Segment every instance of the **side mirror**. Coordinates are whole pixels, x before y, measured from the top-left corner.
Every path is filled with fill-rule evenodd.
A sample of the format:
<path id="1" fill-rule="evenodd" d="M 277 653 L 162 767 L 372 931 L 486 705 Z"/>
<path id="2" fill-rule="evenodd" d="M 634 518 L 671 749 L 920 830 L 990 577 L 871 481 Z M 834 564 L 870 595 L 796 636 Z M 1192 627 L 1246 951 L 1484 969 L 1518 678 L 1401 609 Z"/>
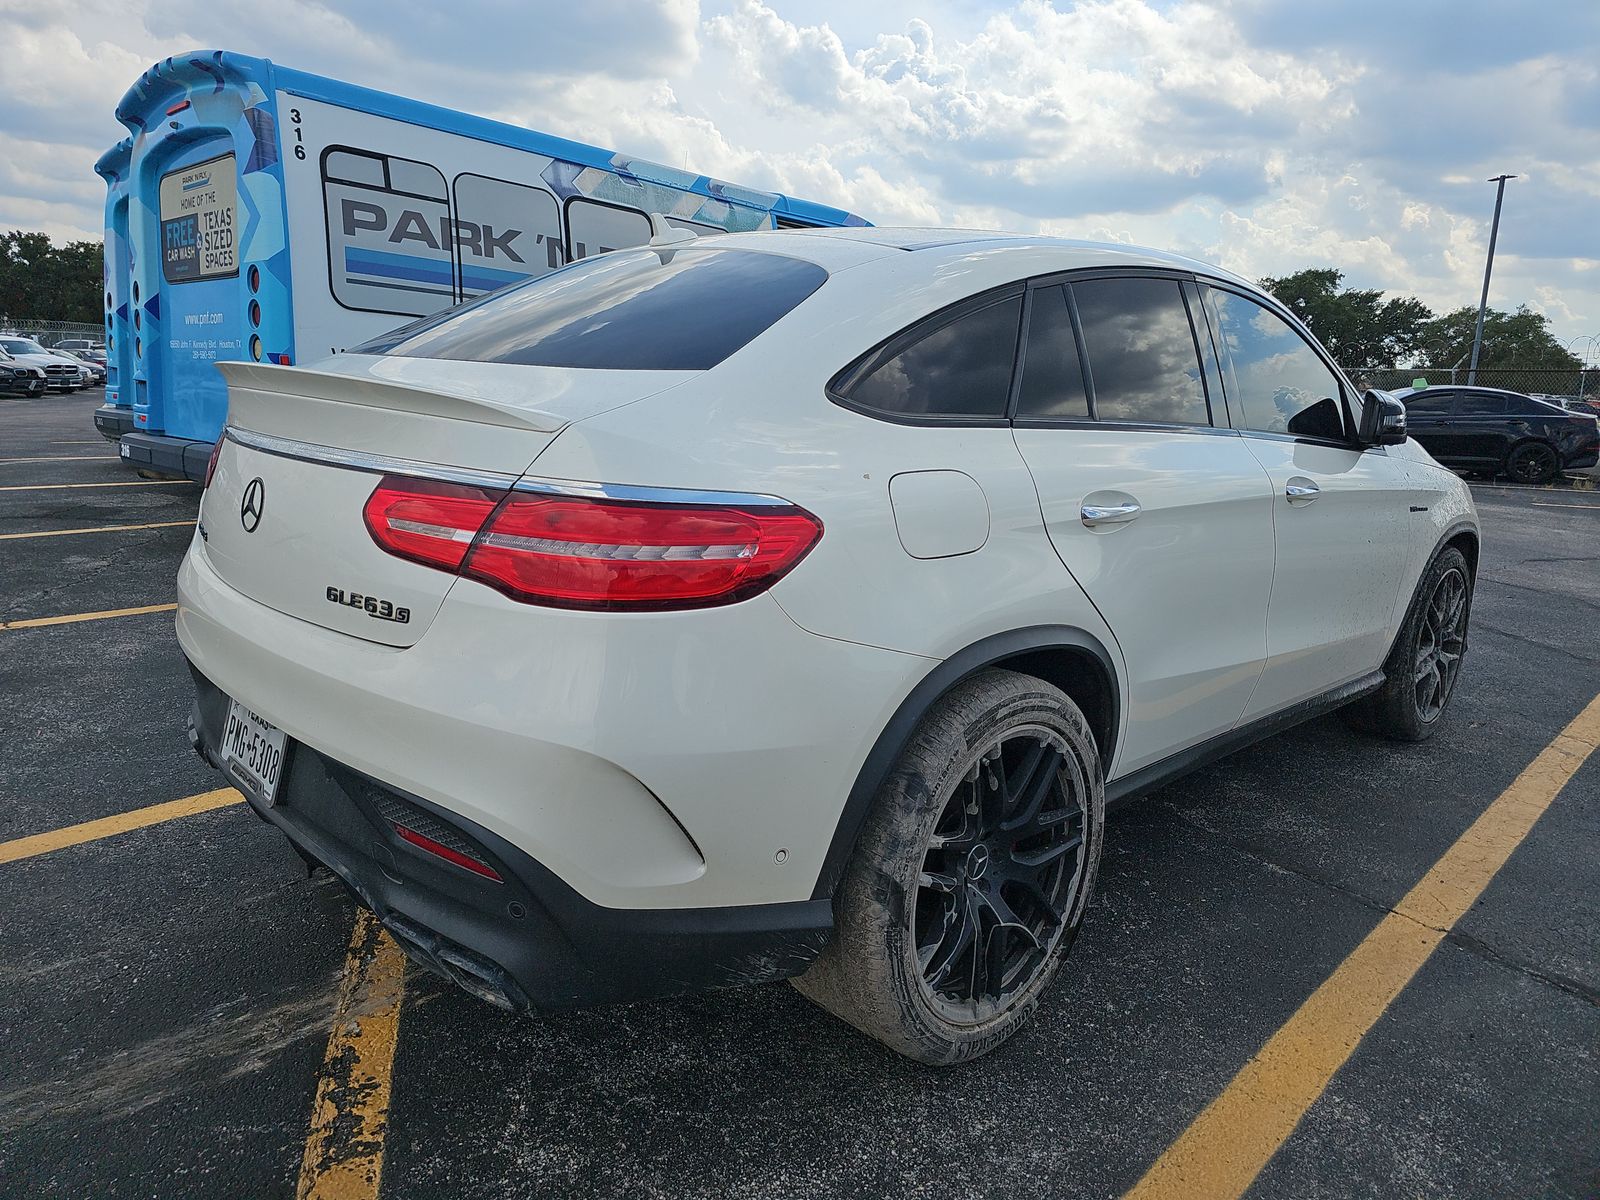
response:
<path id="1" fill-rule="evenodd" d="M 1408 438 L 1406 410 L 1402 402 L 1385 391 L 1367 390 L 1363 395 L 1358 434 L 1359 443 L 1366 446 L 1378 446 L 1404 443 Z"/>

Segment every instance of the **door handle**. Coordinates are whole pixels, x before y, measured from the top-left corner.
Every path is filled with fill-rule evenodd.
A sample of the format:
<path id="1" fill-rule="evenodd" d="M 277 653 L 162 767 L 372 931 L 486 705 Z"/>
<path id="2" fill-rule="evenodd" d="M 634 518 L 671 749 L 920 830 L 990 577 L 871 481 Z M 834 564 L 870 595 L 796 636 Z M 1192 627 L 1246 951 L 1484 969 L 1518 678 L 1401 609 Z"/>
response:
<path id="1" fill-rule="evenodd" d="M 1303 476 L 1296 476 L 1289 479 L 1285 486 L 1285 494 L 1288 502 L 1292 505 L 1303 505 L 1314 501 L 1320 494 L 1320 487 L 1313 481 Z"/>
<path id="2" fill-rule="evenodd" d="M 1133 520 L 1140 515 L 1142 509 L 1139 502 L 1131 500 L 1109 504 L 1096 504 L 1084 503 L 1081 507 L 1080 515 L 1082 523 L 1089 529 L 1104 525 L 1124 524 Z"/>

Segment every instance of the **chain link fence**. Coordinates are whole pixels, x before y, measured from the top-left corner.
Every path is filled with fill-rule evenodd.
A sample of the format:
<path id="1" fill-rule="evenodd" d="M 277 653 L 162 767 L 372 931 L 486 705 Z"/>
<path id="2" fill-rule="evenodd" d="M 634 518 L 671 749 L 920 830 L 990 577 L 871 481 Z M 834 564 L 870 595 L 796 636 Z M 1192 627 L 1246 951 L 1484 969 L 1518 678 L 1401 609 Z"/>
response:
<path id="1" fill-rule="evenodd" d="M 0 317 L 0 332 L 33 338 L 46 348 L 66 339 L 84 339 L 104 343 L 105 331 L 101 324 L 29 318 Z"/>
<path id="2" fill-rule="evenodd" d="M 1564 369 L 1499 367 L 1479 369 L 1476 374 L 1476 385 L 1543 397 L 1570 398 L 1600 401 L 1600 368 Z M 1449 384 L 1466 385 L 1469 372 L 1464 368 L 1422 366 L 1406 368 L 1369 370 L 1350 370 L 1346 372 L 1359 387 L 1392 390 L 1414 386 L 1420 379 L 1433 386 Z"/>

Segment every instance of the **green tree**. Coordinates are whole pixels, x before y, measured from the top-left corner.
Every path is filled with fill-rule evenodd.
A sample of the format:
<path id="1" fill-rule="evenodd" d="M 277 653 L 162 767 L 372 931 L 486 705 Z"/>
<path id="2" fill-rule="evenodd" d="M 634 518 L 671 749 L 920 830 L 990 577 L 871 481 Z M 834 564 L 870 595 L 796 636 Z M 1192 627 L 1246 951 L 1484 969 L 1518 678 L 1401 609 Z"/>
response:
<path id="1" fill-rule="evenodd" d="M 1486 311 L 1479 363 L 1480 369 L 1511 368 L 1576 371 L 1583 364 L 1551 335 L 1545 315 L 1521 305 L 1512 313 L 1490 309 Z M 1470 357 L 1477 312 L 1474 306 L 1464 306 L 1429 321 L 1423 335 L 1423 359 L 1431 366 L 1447 367 Z"/>
<path id="2" fill-rule="evenodd" d="M 1353 371 L 1392 368 L 1415 357 L 1423 344 L 1424 330 L 1434 314 L 1415 297 L 1385 299 L 1379 290 L 1341 288 L 1343 273 L 1335 268 L 1308 268 L 1281 278 L 1264 278 L 1261 285 L 1298 316 L 1344 368 Z"/>
<path id="3" fill-rule="evenodd" d="M 13 230 L 0 235 L 0 313 L 13 318 L 34 318 L 94 323 L 101 319 L 102 247 L 99 242 L 79 241 L 56 247 L 46 234 Z"/>

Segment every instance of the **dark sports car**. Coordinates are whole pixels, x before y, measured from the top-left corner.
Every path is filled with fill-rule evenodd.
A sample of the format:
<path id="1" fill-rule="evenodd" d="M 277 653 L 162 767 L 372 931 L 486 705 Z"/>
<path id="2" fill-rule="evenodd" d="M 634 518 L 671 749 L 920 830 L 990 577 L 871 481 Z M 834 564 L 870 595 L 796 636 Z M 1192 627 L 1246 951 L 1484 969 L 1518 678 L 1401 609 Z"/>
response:
<path id="1" fill-rule="evenodd" d="M 1519 483 L 1540 484 L 1549 482 L 1565 471 L 1595 466 L 1600 459 L 1600 422 L 1594 416 L 1566 410 L 1559 405 L 1518 393 L 1491 388 L 1445 385 L 1395 392 L 1406 406 L 1408 431 L 1440 464 L 1465 470 L 1507 475 Z"/>

